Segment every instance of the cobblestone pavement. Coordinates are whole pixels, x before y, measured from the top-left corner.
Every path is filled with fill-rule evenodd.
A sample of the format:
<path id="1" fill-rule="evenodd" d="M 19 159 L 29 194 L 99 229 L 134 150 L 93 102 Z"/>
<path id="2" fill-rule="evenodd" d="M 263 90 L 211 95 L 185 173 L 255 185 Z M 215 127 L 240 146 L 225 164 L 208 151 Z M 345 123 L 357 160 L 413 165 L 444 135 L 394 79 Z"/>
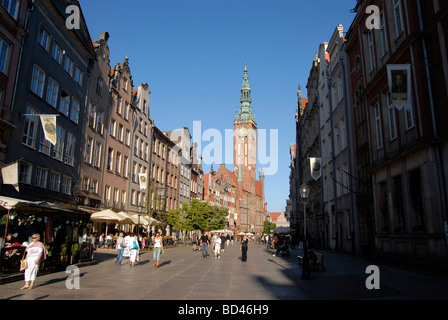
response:
<path id="1" fill-rule="evenodd" d="M 114 262 L 116 254 L 114 250 L 97 250 L 94 256 L 97 264 L 86 266 L 79 269 L 79 276 L 66 280 L 72 273 L 60 272 L 38 276 L 33 290 L 18 290 L 23 284 L 23 280 L 0 285 L 0 299 L 5 300 L 207 300 L 259 300 L 282 301 L 304 300 L 448 300 L 448 275 L 417 272 L 406 269 L 377 264 L 380 271 L 380 290 L 370 290 L 366 289 L 366 268 L 373 263 L 362 258 L 330 252 L 323 252 L 326 271 L 312 272 L 310 280 L 301 280 L 301 267 L 298 263 L 296 250 L 292 248 L 289 256 L 273 256 L 274 251 L 255 243 L 249 243 L 248 262 L 242 262 L 238 243 L 226 248 L 220 259 L 215 259 L 209 249 L 210 258 L 202 259 L 200 250 L 193 252 L 191 247 L 183 246 L 167 249 L 161 257 L 159 269 L 155 268 L 151 251 L 142 253 L 139 262 L 133 267 L 129 266 L 129 261 L 125 258 L 122 266 L 116 266 Z M 67 284 L 72 286 L 79 280 L 79 289 L 68 289 Z"/>

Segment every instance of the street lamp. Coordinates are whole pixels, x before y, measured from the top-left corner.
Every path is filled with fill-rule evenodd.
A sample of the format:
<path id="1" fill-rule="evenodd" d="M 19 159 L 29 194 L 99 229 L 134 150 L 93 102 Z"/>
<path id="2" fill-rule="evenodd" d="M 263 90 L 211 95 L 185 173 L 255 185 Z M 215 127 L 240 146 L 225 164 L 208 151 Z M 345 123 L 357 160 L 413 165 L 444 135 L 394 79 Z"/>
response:
<path id="1" fill-rule="evenodd" d="M 142 208 L 143 206 L 141 202 L 140 202 L 138 206 L 138 217 L 137 232 L 137 238 L 139 238 L 140 220 L 140 218 L 142 214 Z"/>
<path id="2" fill-rule="evenodd" d="M 310 279 L 309 257 L 308 256 L 308 248 L 306 236 L 306 206 L 307 206 L 310 189 L 309 188 L 306 184 L 304 184 L 299 188 L 299 192 L 302 199 L 302 203 L 304 204 L 304 242 L 303 246 L 304 250 L 303 262 L 302 273 L 302 279 L 307 280 L 305 279 Z"/>

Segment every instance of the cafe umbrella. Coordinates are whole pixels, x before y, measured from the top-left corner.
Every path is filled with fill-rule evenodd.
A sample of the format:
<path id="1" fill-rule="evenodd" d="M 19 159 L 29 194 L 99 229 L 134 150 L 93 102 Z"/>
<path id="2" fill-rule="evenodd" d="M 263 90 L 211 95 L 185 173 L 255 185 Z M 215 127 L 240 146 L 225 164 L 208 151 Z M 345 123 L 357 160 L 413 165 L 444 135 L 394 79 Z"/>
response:
<path id="1" fill-rule="evenodd" d="M 276 228 L 272 231 L 275 233 L 280 234 L 289 234 L 291 232 L 291 228 L 287 227 L 283 227 L 281 226 Z"/>
<path id="2" fill-rule="evenodd" d="M 108 224 L 110 223 L 121 224 L 134 224 L 134 222 L 132 218 L 125 213 L 123 212 L 116 212 L 110 209 L 105 209 L 107 210 L 100 211 L 92 214 L 90 218 L 90 220 L 97 222 L 106 222 L 106 235 L 108 230 Z"/>

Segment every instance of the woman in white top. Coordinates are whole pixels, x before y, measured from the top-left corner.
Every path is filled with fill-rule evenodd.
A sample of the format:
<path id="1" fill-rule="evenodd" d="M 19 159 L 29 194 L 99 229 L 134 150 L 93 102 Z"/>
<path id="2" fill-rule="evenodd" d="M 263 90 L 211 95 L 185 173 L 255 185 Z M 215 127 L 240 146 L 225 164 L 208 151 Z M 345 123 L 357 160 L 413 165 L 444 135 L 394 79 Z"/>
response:
<path id="1" fill-rule="evenodd" d="M 155 262 L 155 267 L 158 268 L 160 257 L 161 252 L 164 253 L 162 237 L 161 237 L 159 232 L 157 232 L 155 237 L 154 238 L 153 245 L 154 247 L 153 258 Z"/>
<path id="2" fill-rule="evenodd" d="M 37 274 L 40 261 L 43 255 L 45 257 L 47 252 L 45 247 L 40 241 L 40 235 L 36 233 L 32 235 L 32 243 L 25 250 L 27 266 L 25 270 L 25 285 L 20 289 L 27 289 L 29 290 L 33 288 L 34 284 Z"/>
<path id="3" fill-rule="evenodd" d="M 221 250 L 221 238 L 219 234 L 218 234 L 215 240 L 215 252 L 214 250 L 215 256 L 215 260 L 217 257 L 220 258 Z"/>
<path id="4" fill-rule="evenodd" d="M 140 249 L 137 238 L 133 232 L 130 236 L 129 241 L 130 259 L 130 265 L 133 266 L 134 266 L 139 249 Z"/>

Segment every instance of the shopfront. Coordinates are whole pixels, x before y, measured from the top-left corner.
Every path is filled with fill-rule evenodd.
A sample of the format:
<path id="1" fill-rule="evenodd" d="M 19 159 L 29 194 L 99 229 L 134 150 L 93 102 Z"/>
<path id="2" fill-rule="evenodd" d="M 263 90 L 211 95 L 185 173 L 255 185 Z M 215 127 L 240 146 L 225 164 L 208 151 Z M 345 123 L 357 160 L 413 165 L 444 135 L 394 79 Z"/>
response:
<path id="1" fill-rule="evenodd" d="M 67 265 L 77 263 L 82 258 L 93 259 L 93 248 L 89 248 L 81 243 L 80 239 L 84 233 L 91 228 L 90 213 L 71 205 L 41 201 L 30 201 L 0 196 L 0 214 L 1 218 L 0 231 L 1 256 L 0 263 L 0 277 L 19 272 L 19 262 L 27 243 L 31 243 L 31 234 L 39 233 L 42 241 L 48 250 L 47 258 L 41 266 L 41 270 L 63 270 Z"/>

